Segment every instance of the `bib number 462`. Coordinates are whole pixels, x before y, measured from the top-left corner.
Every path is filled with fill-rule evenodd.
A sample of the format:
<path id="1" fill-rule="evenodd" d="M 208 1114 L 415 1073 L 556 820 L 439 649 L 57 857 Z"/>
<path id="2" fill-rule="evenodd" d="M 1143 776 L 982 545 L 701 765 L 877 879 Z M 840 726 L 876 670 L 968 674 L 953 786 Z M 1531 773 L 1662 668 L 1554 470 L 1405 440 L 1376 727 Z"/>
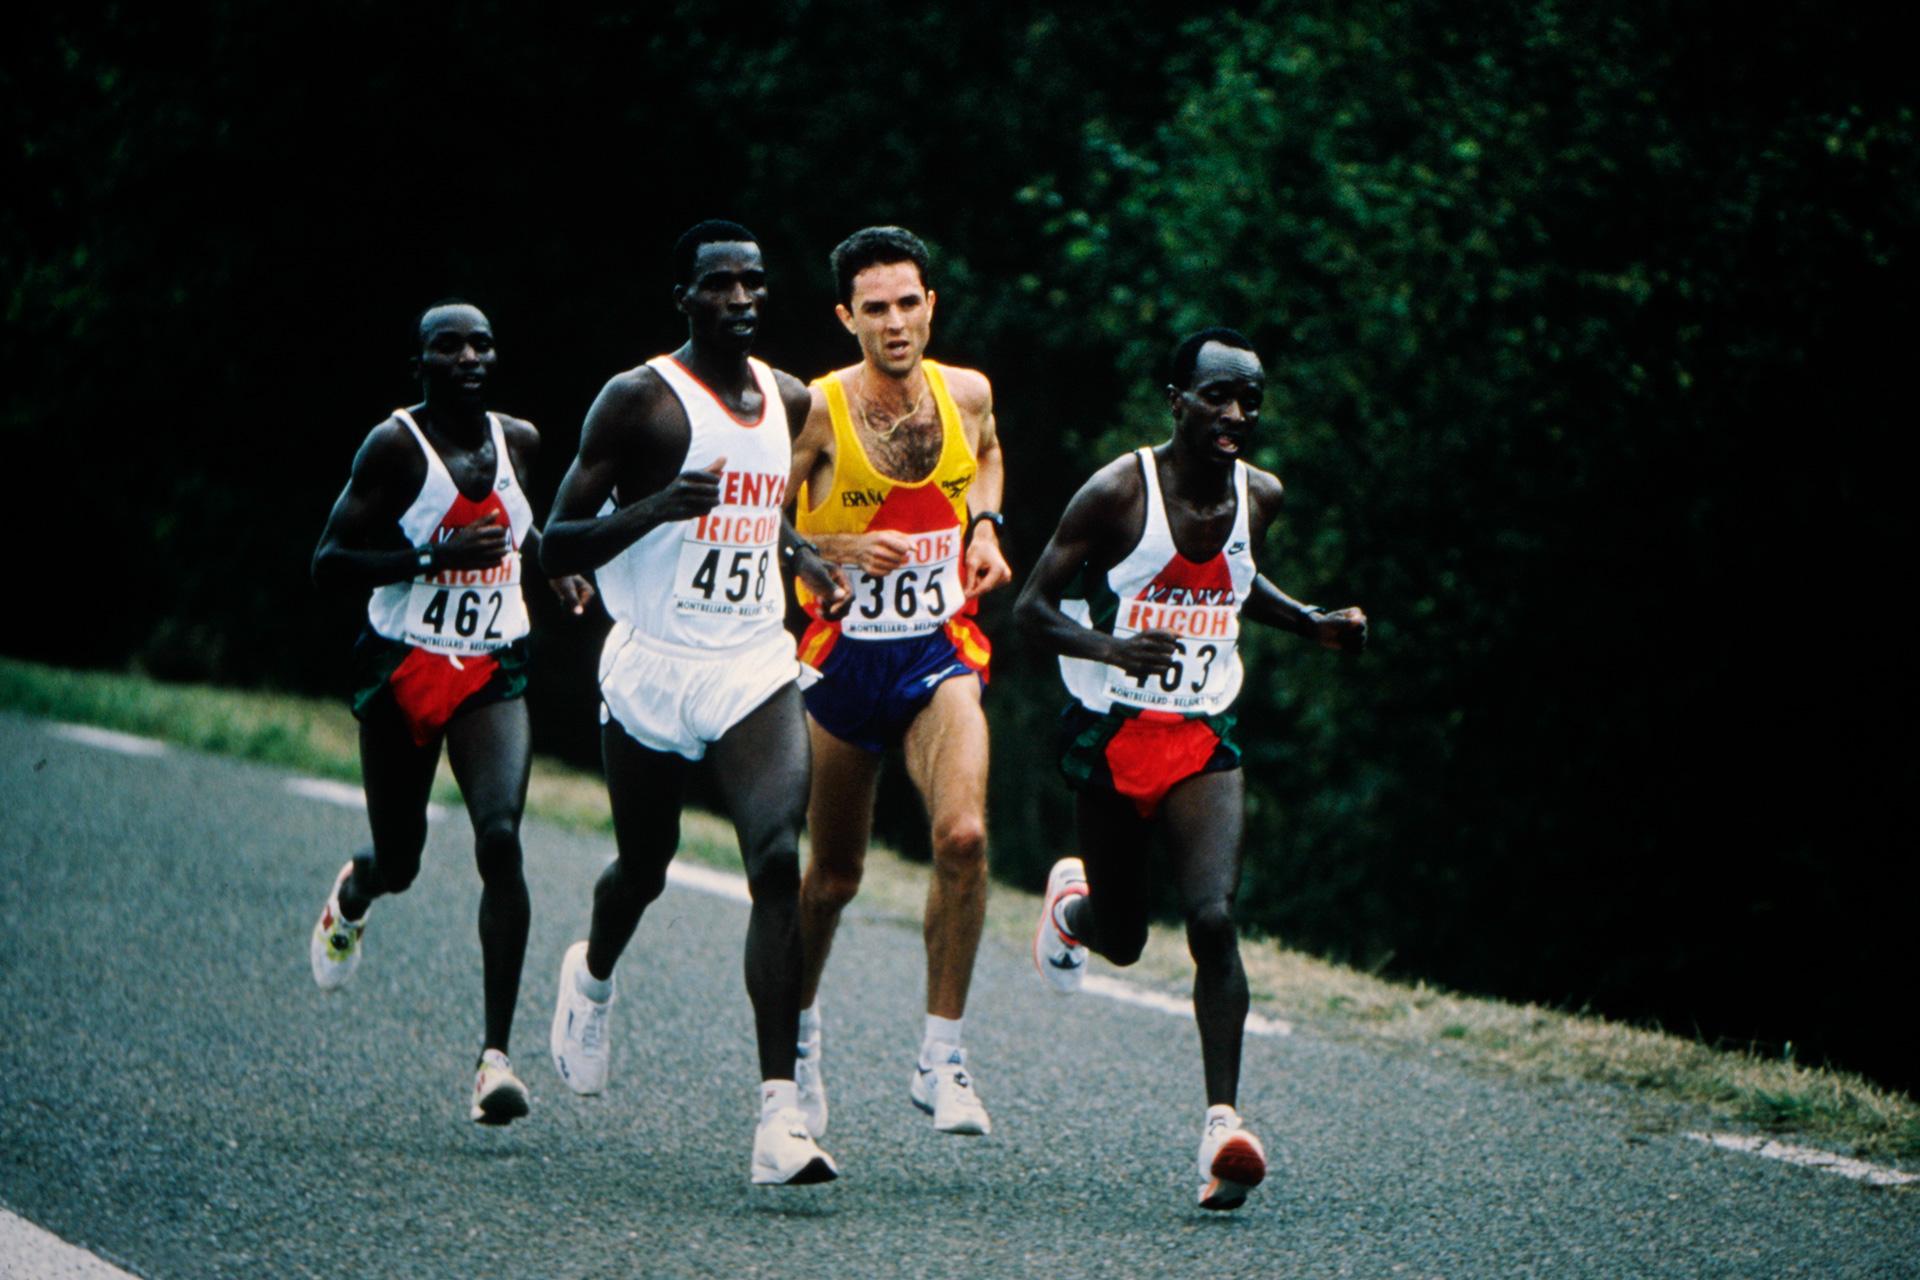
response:
<path id="1" fill-rule="evenodd" d="M 447 632 L 449 605 L 452 609 L 451 625 L 454 634 L 462 638 L 473 638 L 480 627 L 482 614 L 487 613 L 485 629 L 480 638 L 487 640 L 501 639 L 497 626 L 503 606 L 503 592 L 497 589 L 485 594 L 475 590 L 460 590 L 456 596 L 451 588 L 439 588 L 421 614 L 422 621 L 431 627 L 436 635 L 444 636 Z"/>

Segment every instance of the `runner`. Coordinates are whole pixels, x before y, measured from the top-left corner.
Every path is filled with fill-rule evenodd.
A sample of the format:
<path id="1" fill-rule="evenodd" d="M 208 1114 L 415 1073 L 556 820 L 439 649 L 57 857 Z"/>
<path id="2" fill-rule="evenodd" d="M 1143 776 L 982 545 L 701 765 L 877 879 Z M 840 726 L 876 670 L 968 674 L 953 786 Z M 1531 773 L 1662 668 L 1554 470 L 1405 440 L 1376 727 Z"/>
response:
<path id="1" fill-rule="evenodd" d="M 485 1034 L 472 1091 L 470 1118 L 483 1124 L 506 1124 L 529 1110 L 527 1088 L 514 1074 L 506 1054 L 528 930 L 529 906 L 518 836 L 531 758 L 525 701 L 528 619 L 520 588 L 522 554 L 537 554 L 538 537 L 523 486 L 540 440 L 531 423 L 484 410 L 486 383 L 497 356 L 489 321 L 475 306 L 451 301 L 428 308 L 418 320 L 419 352 L 411 362 L 424 390 L 422 403 L 395 412 L 370 432 L 355 458 L 350 480 L 331 512 L 313 558 L 313 577 L 321 588 L 371 590 L 367 625 L 354 649 L 361 756 L 372 844 L 340 870 L 309 942 L 312 973 L 323 990 L 344 985 L 360 964 L 367 909 L 377 897 L 405 892 L 418 874 L 427 829 L 426 810 L 443 740 L 470 816 L 483 888 L 479 912 L 485 994 Z M 577 615 L 593 593 L 585 580 L 564 577 L 553 588 Z"/>
<path id="2" fill-rule="evenodd" d="M 1089 949 L 1122 966 L 1137 961 L 1147 937 L 1150 833 L 1162 828 L 1196 969 L 1194 994 L 1208 1101 L 1198 1161 L 1201 1208 L 1236 1209 L 1265 1175 L 1265 1151 L 1235 1111 L 1248 992 L 1231 908 L 1242 863 L 1243 781 L 1228 711 L 1243 681 L 1237 641 L 1242 616 L 1317 640 L 1328 648 L 1357 651 L 1367 640 L 1366 616 L 1358 607 L 1329 612 L 1291 599 L 1256 571 L 1253 554 L 1281 507 L 1279 479 L 1240 461 L 1253 444 L 1265 382 L 1261 363 L 1244 336 L 1215 327 L 1186 338 L 1174 351 L 1167 395 L 1174 427 L 1170 441 L 1120 458 L 1097 472 L 1072 500 L 1020 596 L 1016 615 L 1034 643 L 1061 656 L 1062 675 L 1074 700 L 1063 714 L 1061 768 L 1076 796 L 1079 857 L 1063 858 L 1052 867 L 1034 943 L 1035 966 L 1060 991 L 1078 989 Z"/>
<path id="3" fill-rule="evenodd" d="M 686 344 L 610 380 L 588 414 L 578 456 L 561 484 L 542 556 L 548 573 L 596 570 L 613 625 L 600 664 L 603 754 L 619 855 L 596 885 L 590 935 L 565 954 L 551 1036 L 555 1069 L 577 1094 L 599 1093 L 608 1077 L 615 966 L 647 906 L 659 895 L 679 841 L 679 820 L 693 763 L 705 757 L 736 829 L 753 899 L 746 942 L 746 982 L 754 1010 L 762 1083 L 750 1178 L 757 1184 L 807 1184 L 837 1177 L 835 1162 L 815 1145 L 797 1111 L 793 1067 L 799 1001 L 798 841 L 810 768 L 792 639 L 784 629 L 783 564 L 835 605 L 844 601 L 846 585 L 781 518 L 791 455 L 789 423 L 804 422 L 809 396 L 801 382 L 749 356 L 767 291 L 757 238 L 736 223 L 709 220 L 685 232 L 674 249 L 676 303 L 689 322 Z"/>
<path id="4" fill-rule="evenodd" d="M 909 1095 L 943 1133 L 986 1134 L 992 1126 L 967 1070 L 962 1038 L 964 1011 L 985 912 L 987 727 L 980 700 L 991 650 L 974 617 L 976 597 L 1006 584 L 1012 576 L 997 543 L 1003 472 L 990 386 L 984 374 L 924 359 L 935 302 L 923 242 L 899 227 L 874 227 L 850 236 L 831 254 L 840 296 L 837 315 L 861 346 L 862 362 L 815 380 L 805 428 L 795 442 L 792 474 L 799 531 L 818 541 L 823 557 L 850 570 L 854 597 L 844 617 L 828 617 L 804 589 L 798 595 L 815 617 L 801 641 L 801 660 L 818 678 L 805 691 L 815 766 L 808 812 L 811 853 L 800 896 L 805 952 L 799 1074 L 801 1105 L 816 1138 L 826 1129 L 828 1109 L 822 1074 L 819 984 L 840 916 L 860 887 L 882 758 L 895 744 L 903 747 L 907 771 L 930 817 L 933 872 L 925 914 L 927 993 L 925 1028 Z"/>

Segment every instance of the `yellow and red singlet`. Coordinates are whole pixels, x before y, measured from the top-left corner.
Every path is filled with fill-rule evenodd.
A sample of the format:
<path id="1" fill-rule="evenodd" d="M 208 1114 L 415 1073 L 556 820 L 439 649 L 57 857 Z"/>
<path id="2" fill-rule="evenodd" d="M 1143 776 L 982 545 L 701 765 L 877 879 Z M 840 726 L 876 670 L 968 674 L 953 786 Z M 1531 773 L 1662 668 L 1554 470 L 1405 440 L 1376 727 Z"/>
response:
<path id="1" fill-rule="evenodd" d="M 819 600 L 802 584 L 795 584 L 800 602 L 814 618 L 800 642 L 799 660 L 817 669 L 840 638 L 864 641 L 919 637 L 944 629 L 962 661 L 985 676 L 991 649 L 975 618 L 975 603 L 964 596 L 962 544 L 968 521 L 967 494 L 978 468 L 941 366 L 931 360 L 921 362 L 942 428 L 942 449 L 932 472 L 919 482 L 905 482 L 886 477 L 873 464 L 854 428 L 845 387 L 836 373 L 814 380 L 826 396 L 835 438 L 833 481 L 827 493 L 816 495 L 804 481 L 797 502 L 796 529 L 805 537 L 891 530 L 908 535 L 913 544 L 906 564 L 885 575 L 869 575 L 853 565 L 843 566 L 853 590 L 853 602 L 843 619 L 830 622 L 819 617 Z"/>

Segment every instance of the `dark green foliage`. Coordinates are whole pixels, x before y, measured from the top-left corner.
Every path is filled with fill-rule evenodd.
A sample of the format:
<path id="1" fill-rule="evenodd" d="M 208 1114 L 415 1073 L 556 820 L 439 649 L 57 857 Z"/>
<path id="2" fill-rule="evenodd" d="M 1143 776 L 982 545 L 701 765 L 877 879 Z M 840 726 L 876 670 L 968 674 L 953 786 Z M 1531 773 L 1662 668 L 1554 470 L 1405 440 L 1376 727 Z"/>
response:
<path id="1" fill-rule="evenodd" d="M 1791 4 L 1721 17 L 1687 5 L 1234 4 L 1199 17 L 1148 4 L 907 10 L 867 3 L 591 8 L 560 20 L 497 2 L 420 20 L 366 2 L 307 12 L 235 4 L 67 9 L 26 19 L 0 65 L 9 140 L 0 258 L 10 289 L 0 347 L 7 444 L 32 467 L 24 526 L 46 544 L 17 599 L 53 606 L 4 641 L 24 655 L 315 690 L 339 687 L 358 602 L 318 599 L 304 581 L 310 547 L 365 428 L 408 396 L 406 319 L 428 299 L 457 292 L 488 307 L 503 345 L 501 406 L 539 422 L 548 442 L 533 491 L 550 495 L 604 377 L 678 341 L 665 251 L 699 217 L 736 216 L 765 235 L 776 299 L 762 354 L 805 376 L 855 355 L 832 317 L 826 250 L 859 224 L 902 221 L 935 248 L 936 355 L 991 372 L 1010 461 L 1008 545 L 1029 563 L 1072 489 L 1104 459 L 1164 432 L 1161 359 L 1182 331 L 1225 322 L 1253 336 L 1273 378 L 1259 459 L 1288 483 L 1288 514 L 1261 564 L 1299 597 L 1369 608 L 1375 651 L 1350 662 L 1279 635 L 1254 641 L 1240 719 L 1251 790 L 1245 914 L 1298 946 L 1467 987 L 1594 1007 L 1738 1040 L 1786 1041 L 1911 1084 L 1911 1069 L 1880 1030 L 1875 972 L 1899 971 L 1913 879 L 1893 813 L 1912 780 L 1912 750 L 1881 725 L 1912 702 L 1913 679 L 1884 634 L 1913 522 L 1891 446 L 1911 416 L 1892 391 L 1915 327 L 1916 144 L 1911 91 L 1885 34 L 1830 6 Z M 1072 828 L 1051 755 L 1058 678 L 1011 635 L 1000 598 L 984 606 L 995 639 L 993 855 L 1003 877 L 1034 886 Z M 593 633 L 537 600 L 541 745 L 591 759 Z M 897 792 L 881 825 L 898 844 L 922 844 L 918 806 Z"/>

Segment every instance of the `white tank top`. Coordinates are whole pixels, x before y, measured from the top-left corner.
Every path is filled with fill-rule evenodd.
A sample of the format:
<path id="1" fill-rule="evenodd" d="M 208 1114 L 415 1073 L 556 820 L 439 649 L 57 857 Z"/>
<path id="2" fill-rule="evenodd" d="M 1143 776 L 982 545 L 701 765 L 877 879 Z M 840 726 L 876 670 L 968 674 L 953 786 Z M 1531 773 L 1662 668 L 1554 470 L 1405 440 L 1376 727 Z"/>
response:
<path id="1" fill-rule="evenodd" d="M 496 456 L 495 476 L 485 497 L 477 503 L 460 493 L 442 459 L 407 410 L 397 408 L 392 415 L 410 431 L 425 455 L 426 473 L 419 493 L 398 520 L 409 546 L 444 541 L 459 529 L 497 512 L 508 523 L 512 547 L 501 562 L 483 569 L 427 571 L 409 581 L 375 587 L 367 608 L 371 628 L 382 636 L 436 652 L 475 655 L 503 648 L 528 634 L 529 622 L 522 594 L 520 545 L 533 525 L 533 512 L 514 472 L 503 429 L 496 414 L 487 414 Z"/>
<path id="2" fill-rule="evenodd" d="M 1146 630 L 1167 630 L 1179 637 L 1179 650 L 1171 667 L 1160 676 L 1130 677 L 1119 667 L 1084 659 L 1061 657 L 1062 677 L 1072 695 L 1091 711 L 1104 714 L 1117 706 L 1192 718 L 1223 714 L 1240 691 L 1244 673 L 1237 649 L 1239 614 L 1256 575 L 1251 546 L 1246 464 L 1234 463 L 1235 518 L 1223 549 L 1205 562 L 1190 561 L 1176 550 L 1151 448 L 1141 448 L 1136 454 L 1145 482 L 1146 518 L 1140 540 L 1128 555 L 1082 596 L 1062 599 L 1062 609 L 1070 618 L 1123 639 Z"/>
<path id="3" fill-rule="evenodd" d="M 602 599 L 611 617 L 640 634 L 675 645 L 708 651 L 753 643 L 783 629 L 785 605 L 777 543 L 792 458 L 787 416 L 771 368 L 753 357 L 748 362 L 763 399 L 759 420 L 742 425 L 704 384 L 668 355 L 646 362 L 669 385 L 684 407 L 691 433 L 683 471 L 703 469 L 724 456 L 719 505 L 705 515 L 655 527 L 595 572 Z"/>

